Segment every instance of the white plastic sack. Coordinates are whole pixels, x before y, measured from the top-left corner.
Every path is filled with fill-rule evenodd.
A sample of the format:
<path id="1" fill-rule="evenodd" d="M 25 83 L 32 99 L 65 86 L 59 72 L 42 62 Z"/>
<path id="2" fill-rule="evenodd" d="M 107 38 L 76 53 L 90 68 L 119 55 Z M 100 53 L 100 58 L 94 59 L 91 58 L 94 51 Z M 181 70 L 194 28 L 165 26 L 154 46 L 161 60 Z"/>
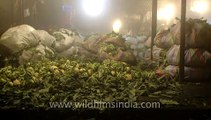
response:
<path id="1" fill-rule="evenodd" d="M 31 48 L 27 50 L 23 50 L 22 54 L 23 55 L 19 56 L 19 63 L 22 64 L 23 64 L 30 61 L 39 61 L 43 59 L 44 58 L 49 58 L 53 56 L 54 54 L 54 52 L 52 50 L 45 46 L 41 44 L 38 45 L 38 46 Z"/>
<path id="2" fill-rule="evenodd" d="M 16 53 L 24 49 L 29 48 L 38 44 L 40 39 L 39 35 L 36 30 L 32 27 L 28 25 L 21 25 L 9 29 L 1 36 L 0 43 L 1 44 L 9 49 L 10 49 L 11 53 L 12 54 Z"/>
<path id="3" fill-rule="evenodd" d="M 125 39 L 126 41 L 124 42 L 130 45 L 137 45 L 138 43 L 138 39 L 137 39 L 133 37 L 126 37 Z"/>
<path id="4" fill-rule="evenodd" d="M 54 48 L 57 52 L 61 52 L 66 50 L 72 46 L 73 46 L 74 40 L 74 38 L 73 37 L 69 37 L 68 35 L 61 33 L 54 33 L 54 35 L 56 38 L 56 40 Z"/>
<path id="5" fill-rule="evenodd" d="M 147 39 L 147 37 L 145 36 L 137 36 L 136 39 L 137 37 L 138 41 L 142 43 L 146 41 Z"/>
<path id="6" fill-rule="evenodd" d="M 58 57 L 63 57 L 68 58 L 73 56 L 76 55 L 79 50 L 78 47 L 75 47 L 73 46 L 68 49 L 62 52 L 57 54 Z"/>
<path id="7" fill-rule="evenodd" d="M 210 53 L 207 51 L 200 49 L 189 49 L 185 50 L 185 64 L 186 66 L 195 67 L 204 67 L 208 66 L 209 62 L 210 60 L 211 62 L 211 53 Z M 180 57 L 180 46 L 178 45 L 174 45 L 173 47 L 169 49 L 169 52 L 168 50 L 166 57 L 167 55 L 167 60 L 170 65 L 179 65 Z"/>
<path id="8" fill-rule="evenodd" d="M 211 41 L 210 43 L 211 36 L 210 31 L 211 33 L 210 25 L 206 23 L 206 20 L 198 19 L 190 19 L 186 21 L 186 27 L 185 44 L 186 48 L 201 48 L 206 50 L 210 50 L 211 46 Z M 180 43 L 180 31 L 181 25 L 179 21 L 177 24 L 170 29 L 170 33 L 172 34 L 172 38 L 173 38 L 175 44 L 179 45 Z"/>
<path id="9" fill-rule="evenodd" d="M 170 47 L 174 45 L 174 41 L 171 34 L 168 30 L 165 30 L 158 32 L 154 39 L 154 43 L 157 47 L 165 49 L 169 49 Z"/>
<path id="10" fill-rule="evenodd" d="M 71 58 L 71 57 L 76 55 L 80 56 L 91 57 L 97 57 L 97 55 L 92 53 L 81 47 L 77 46 L 73 46 L 68 49 L 60 53 L 57 53 L 57 57 L 64 58 L 62 57 L 67 58 Z"/>
<path id="11" fill-rule="evenodd" d="M 159 60 L 161 56 L 162 49 L 155 46 L 153 48 L 153 59 L 155 60 Z M 151 49 L 147 49 L 144 53 L 145 60 L 146 58 L 147 60 L 151 58 Z"/>
<path id="12" fill-rule="evenodd" d="M 125 37 L 125 39 L 126 41 L 124 42 L 132 46 L 138 46 L 135 48 L 140 48 L 140 46 L 137 45 L 142 45 L 143 46 L 144 43 L 147 38 L 145 37 L 147 36 L 133 36 L 135 37 L 127 36 L 129 37 Z M 143 47 L 141 47 L 141 48 L 142 48 Z"/>
<path id="13" fill-rule="evenodd" d="M 171 47 L 168 51 L 166 55 L 167 61 L 170 65 L 178 65 L 180 58 L 180 46 L 179 45 L 175 45 Z"/>
<path id="14" fill-rule="evenodd" d="M 75 33 L 65 29 L 61 29 L 60 31 L 56 32 L 53 33 L 54 37 L 55 35 L 56 40 L 54 48 L 58 53 L 59 51 L 59 53 L 64 51 L 68 49 L 72 46 L 76 46 L 77 45 L 82 44 L 83 40 Z"/>
<path id="15" fill-rule="evenodd" d="M 46 46 L 50 48 L 51 48 L 53 44 L 54 44 L 56 40 L 55 37 L 54 37 L 47 32 L 43 30 L 37 30 L 38 33 L 40 37 L 41 43 Z"/>

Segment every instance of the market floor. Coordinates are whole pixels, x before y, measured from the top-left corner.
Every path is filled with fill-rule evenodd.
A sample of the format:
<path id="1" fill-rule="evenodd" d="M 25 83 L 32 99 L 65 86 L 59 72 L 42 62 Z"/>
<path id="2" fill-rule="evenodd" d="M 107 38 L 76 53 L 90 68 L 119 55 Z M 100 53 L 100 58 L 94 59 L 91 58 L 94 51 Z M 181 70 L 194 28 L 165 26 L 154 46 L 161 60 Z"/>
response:
<path id="1" fill-rule="evenodd" d="M 203 103 L 206 108 L 211 108 L 211 82 L 209 81 L 206 81 L 202 82 L 194 83 L 190 82 L 186 82 L 181 84 L 182 86 L 183 91 L 183 95 L 182 97 L 188 98 L 194 100 L 195 98 L 195 100 L 203 98 L 204 99 Z"/>
<path id="2" fill-rule="evenodd" d="M 179 97 L 182 99 L 187 99 L 191 100 L 192 104 L 198 104 L 199 102 L 205 105 L 203 109 L 199 104 L 199 107 L 191 108 L 166 109 L 167 108 L 161 109 L 140 110 L 136 109 L 134 110 L 128 109 L 123 109 L 119 110 L 115 109 L 111 110 L 107 110 L 103 112 L 100 112 L 96 110 L 90 111 L 82 111 L 80 112 L 68 110 L 62 112 L 60 111 L 28 111 L 17 111 L 19 112 L 12 115 L 17 115 L 18 118 L 25 119 L 38 120 L 36 119 L 49 120 L 57 119 L 72 120 L 79 120 L 77 119 L 84 120 L 113 120 L 120 119 L 131 120 L 142 119 L 146 120 L 150 119 L 169 119 L 169 118 L 173 120 L 183 119 L 188 120 L 196 120 L 200 119 L 207 120 L 211 120 L 210 110 L 211 106 L 211 82 L 204 82 L 185 82 L 181 83 L 183 91 L 183 93 Z M 141 100 L 146 101 L 154 101 L 154 99 L 147 97 L 143 97 L 142 95 Z M 201 101 L 202 97 L 204 101 Z M 8 114 L 3 114 L 6 115 Z"/>

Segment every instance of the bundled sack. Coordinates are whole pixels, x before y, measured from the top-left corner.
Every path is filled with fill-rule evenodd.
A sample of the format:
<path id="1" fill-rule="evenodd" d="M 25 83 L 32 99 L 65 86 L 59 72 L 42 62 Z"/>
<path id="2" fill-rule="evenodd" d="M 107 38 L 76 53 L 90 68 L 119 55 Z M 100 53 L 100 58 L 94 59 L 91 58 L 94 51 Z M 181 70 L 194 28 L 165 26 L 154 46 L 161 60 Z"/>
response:
<path id="1" fill-rule="evenodd" d="M 19 57 L 19 64 L 23 64 L 30 61 L 30 62 L 33 61 L 39 61 L 45 58 L 52 58 L 54 56 L 54 52 L 46 46 L 45 46 L 41 44 L 40 44 L 36 46 L 25 50 L 24 49 L 22 53 Z"/>
<path id="2" fill-rule="evenodd" d="M 145 45 L 142 44 L 140 44 L 136 46 L 136 49 L 134 49 L 130 48 L 134 51 L 132 51 L 134 55 L 137 59 L 144 59 L 144 53 L 149 49 L 143 46 Z"/>
<path id="3" fill-rule="evenodd" d="M 104 39 L 102 43 L 111 44 L 115 45 L 116 46 L 123 48 L 121 49 L 126 49 L 125 39 L 120 36 L 122 35 L 117 35 L 113 34 L 115 35 L 111 34 L 108 34 Z"/>
<path id="4" fill-rule="evenodd" d="M 143 43 L 146 48 L 150 48 L 151 46 L 151 37 L 150 37 Z"/>
<path id="5" fill-rule="evenodd" d="M 37 30 L 38 34 L 39 34 L 41 43 L 46 46 L 50 48 L 54 47 L 53 46 L 54 43 L 55 45 L 56 38 L 51 35 L 47 32 L 43 30 Z"/>
<path id="6" fill-rule="evenodd" d="M 57 57 L 63 57 L 68 58 L 73 56 L 77 54 L 76 53 L 80 50 L 78 50 L 78 47 L 75 47 L 73 46 L 68 49 L 60 53 L 57 53 Z"/>
<path id="7" fill-rule="evenodd" d="M 136 45 L 140 43 L 144 43 L 146 41 L 147 37 L 145 36 L 123 36 L 123 37 L 126 41 L 127 44 L 132 45 Z"/>
<path id="8" fill-rule="evenodd" d="M 56 41 L 54 47 L 55 51 L 60 52 L 64 51 L 68 49 L 72 46 L 81 45 L 83 41 L 78 34 L 72 31 L 65 29 L 61 29 L 58 31 L 53 33 L 53 35 L 56 39 Z"/>
<path id="9" fill-rule="evenodd" d="M 97 53 L 99 48 L 100 48 L 100 44 L 99 43 L 103 41 L 106 37 L 105 35 L 103 36 L 104 35 L 95 34 L 90 36 L 89 36 L 86 38 L 85 39 L 83 45 L 84 48 L 91 52 L 96 53 Z"/>
<path id="10" fill-rule="evenodd" d="M 162 57 L 165 57 L 166 53 L 167 52 L 163 49 L 159 48 L 155 46 L 153 46 L 153 58 L 154 60 L 158 60 Z M 151 59 L 151 49 L 147 49 L 144 53 L 144 59 L 147 60 Z"/>
<path id="11" fill-rule="evenodd" d="M 147 40 L 147 36 L 146 36 L 142 35 L 144 36 L 136 36 L 136 37 L 138 41 L 138 42 L 142 43 L 146 41 Z"/>
<path id="12" fill-rule="evenodd" d="M 32 27 L 28 25 L 21 25 L 9 29 L 1 36 L 0 43 L 1 46 L 4 46 L 4 48 L 7 48 L 7 51 L 5 50 L 1 50 L 0 52 L 2 51 L 10 52 L 7 54 L 13 54 L 21 51 L 28 48 L 38 45 L 39 41 L 40 41 L 40 37 L 38 32 Z"/>
<path id="13" fill-rule="evenodd" d="M 113 33 L 109 34 L 104 37 L 104 40 L 102 39 L 99 40 L 100 45 L 98 51 L 97 56 L 102 60 L 106 59 L 110 59 L 118 61 L 122 61 L 131 64 L 136 64 L 136 58 L 133 54 L 131 49 L 126 47 L 125 39 L 120 35 Z"/>
<path id="14" fill-rule="evenodd" d="M 193 29 L 193 24 L 195 23 L 192 19 L 188 19 L 190 20 L 186 21 L 186 26 L 185 35 L 186 33 L 185 37 L 186 43 L 186 47 L 194 44 L 196 34 L 193 32 L 192 33 Z M 170 33 L 172 36 L 172 40 L 173 38 L 174 44 L 175 44 L 179 45 L 180 43 L 180 36 L 181 32 L 180 34 L 181 27 L 181 23 L 179 20 L 174 26 L 173 24 L 171 28 L 170 29 Z"/>
<path id="15" fill-rule="evenodd" d="M 186 66 L 197 67 L 203 67 L 208 66 L 210 65 L 211 57 L 211 53 L 210 53 L 207 51 L 199 49 L 187 49 L 189 50 L 185 50 L 185 64 Z M 179 45 L 175 45 L 171 47 L 167 53 L 166 57 L 169 64 L 172 65 L 179 65 L 180 57 L 180 47 Z"/>
<path id="16" fill-rule="evenodd" d="M 98 34 L 92 35 L 86 38 L 83 44 L 83 47 L 89 51 L 93 52 L 94 53 L 98 53 L 98 52 L 100 49 L 103 43 L 104 44 L 113 44 L 115 46 L 122 47 L 120 48 L 126 49 L 125 41 L 124 38 L 120 37 L 122 36 L 114 33 L 109 33 L 111 34 L 104 35 L 100 35 Z"/>
<path id="17" fill-rule="evenodd" d="M 186 34 L 185 36 L 186 48 L 200 48 L 205 49 L 210 51 L 211 49 L 211 25 L 210 25 L 205 21 L 207 20 L 194 19 L 190 19 L 186 21 L 186 31 L 185 29 Z M 172 36 L 174 43 L 178 45 L 180 44 L 180 35 L 181 23 L 180 21 L 170 29 L 170 33 Z"/>
<path id="18" fill-rule="evenodd" d="M 133 55 L 132 51 L 128 50 L 125 50 L 127 51 L 120 49 L 122 48 L 116 48 L 116 51 L 109 51 L 111 52 L 104 50 L 100 50 L 97 55 L 98 56 L 100 60 L 110 59 L 112 60 L 121 61 L 131 64 L 136 64 L 136 57 Z"/>
<path id="19" fill-rule="evenodd" d="M 141 59 L 143 59 L 144 55 L 143 57 L 143 52 L 145 52 L 147 48 L 148 47 L 145 47 L 144 43 L 146 40 L 146 36 L 137 36 L 131 37 L 133 36 L 128 36 L 123 38 L 127 39 L 126 40 L 125 43 L 133 50 L 133 54 L 134 54 L 136 58 Z"/>
<path id="20" fill-rule="evenodd" d="M 171 65 L 178 65 L 180 60 L 180 46 L 178 45 L 173 45 L 168 51 L 166 55 L 167 62 Z"/>
<path id="21" fill-rule="evenodd" d="M 173 36 L 171 35 L 169 30 L 163 30 L 159 32 L 158 32 L 154 39 L 154 43 L 157 47 L 165 49 L 169 49 L 173 44 L 174 46 L 174 41 L 172 40 L 175 40 L 171 37 Z"/>
<path id="22" fill-rule="evenodd" d="M 210 80 L 211 78 L 211 71 L 210 69 L 196 68 L 189 67 L 185 67 L 185 79 L 188 80 L 198 80 L 196 81 L 200 80 L 198 81 L 205 80 Z M 174 77 L 179 74 L 179 67 L 177 66 L 169 65 L 171 66 L 167 66 L 165 69 L 165 72 Z"/>
<path id="23" fill-rule="evenodd" d="M 187 41 L 187 48 L 200 48 L 208 50 L 210 50 L 211 46 L 211 25 L 208 24 L 206 20 L 194 19 L 190 19 L 187 24 L 189 24 L 190 27 L 191 25 L 192 32 L 189 38 L 192 38 L 190 39 L 185 40 Z"/>
<path id="24" fill-rule="evenodd" d="M 56 56 L 60 58 L 64 58 L 62 57 L 67 58 L 71 58 L 73 56 L 77 56 L 75 55 L 79 56 L 83 56 L 91 58 L 96 57 L 97 57 L 96 54 L 94 54 L 79 46 L 73 46 L 68 49 L 60 53 L 59 54 L 58 52 Z"/>
<path id="25" fill-rule="evenodd" d="M 124 38 L 121 37 L 121 35 L 114 33 L 109 33 L 111 34 L 104 35 L 100 35 L 96 34 L 88 37 L 88 38 L 85 39 L 83 46 L 87 51 L 89 51 L 94 54 L 98 54 L 97 55 L 100 60 L 109 59 L 115 60 L 118 61 L 123 61 L 131 64 L 135 64 L 136 63 L 136 59 L 131 50 L 131 49 L 126 46 Z"/>

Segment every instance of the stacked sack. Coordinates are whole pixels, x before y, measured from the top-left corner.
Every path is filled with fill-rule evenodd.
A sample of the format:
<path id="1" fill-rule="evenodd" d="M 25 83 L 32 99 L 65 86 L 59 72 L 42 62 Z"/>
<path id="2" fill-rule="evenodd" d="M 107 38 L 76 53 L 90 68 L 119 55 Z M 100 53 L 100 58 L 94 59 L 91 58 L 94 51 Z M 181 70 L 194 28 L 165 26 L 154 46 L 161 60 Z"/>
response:
<path id="1" fill-rule="evenodd" d="M 0 43 L 0 54 L 5 57 L 6 56 L 14 56 L 18 57 L 18 61 L 21 65 L 22 64 L 29 61 L 35 61 L 40 60 L 47 57 L 48 58 L 54 55 L 54 53 L 51 48 L 55 40 L 56 39 L 45 31 L 40 30 L 36 30 L 32 27 L 28 25 L 21 25 L 9 29 L 1 36 Z"/>
<path id="2" fill-rule="evenodd" d="M 194 80 L 206 80 L 210 79 L 211 75 L 211 63 L 210 65 L 211 57 L 211 52 L 210 54 L 211 48 L 211 25 L 207 24 L 205 20 L 195 19 L 190 19 L 186 21 L 186 28 L 185 49 L 186 47 L 185 54 L 185 79 Z M 165 69 L 166 72 L 173 76 L 179 75 L 178 74 L 179 70 L 180 50 L 180 31 L 181 25 L 179 21 L 176 25 L 172 26 L 169 30 L 163 31 L 160 32 L 156 37 L 159 35 L 165 35 L 159 39 L 155 39 L 155 45 L 157 46 L 161 46 L 164 48 L 168 49 L 166 56 L 167 62 L 170 64 Z"/>
<path id="3" fill-rule="evenodd" d="M 9 29 L 1 36 L 0 43 L 0 54 L 4 57 L 14 57 L 18 60 L 19 64 L 23 64 L 29 61 L 37 61 L 41 60 L 45 58 L 64 57 L 68 57 L 67 58 L 80 53 L 85 54 L 83 51 L 86 51 L 81 47 L 83 41 L 80 35 L 76 32 L 70 30 L 64 29 L 63 28 L 56 31 L 51 36 L 47 31 L 41 30 L 36 30 L 32 27 L 28 25 L 22 25 L 14 27 L 13 27 Z"/>
<path id="4" fill-rule="evenodd" d="M 127 36 L 125 35 L 124 37 L 126 41 L 126 44 L 132 49 L 133 53 L 135 56 L 137 60 L 150 60 L 151 58 L 151 37 L 147 38 L 146 36 Z M 153 49 L 153 54 L 154 60 L 158 61 L 159 63 L 159 60 L 164 56 L 162 55 L 166 53 L 164 49 L 156 46 L 154 46 Z"/>
<path id="5" fill-rule="evenodd" d="M 73 56 L 79 56 L 92 57 L 96 58 L 100 60 L 110 59 L 118 61 L 121 61 L 133 64 L 136 63 L 136 59 L 132 53 L 130 49 L 128 49 L 122 36 L 118 34 L 112 33 L 105 35 L 101 35 L 95 34 L 88 37 L 84 40 L 80 34 L 75 31 L 70 30 L 62 28 L 56 31 L 53 31 L 51 36 L 47 31 L 41 30 L 36 30 L 32 27 L 28 25 L 22 25 L 14 27 L 9 29 L 1 36 L 0 43 L 0 66 L 4 66 L 5 62 L 4 63 L 5 58 L 9 58 L 10 62 L 22 64 L 26 63 L 30 61 L 39 61 L 46 58 L 69 58 Z"/>
<path id="6" fill-rule="evenodd" d="M 80 54 L 83 50 L 84 51 L 82 47 L 81 48 L 83 40 L 77 32 L 62 28 L 57 31 L 53 32 L 53 36 L 57 39 L 56 40 L 54 44 L 53 48 L 55 51 L 57 57 L 63 57 L 68 58 L 73 56 L 76 55 Z"/>
<path id="7" fill-rule="evenodd" d="M 105 35 L 103 35 L 95 34 L 88 37 L 84 40 L 83 47 L 88 51 L 95 55 L 100 60 L 110 59 L 118 61 L 122 61 L 131 64 L 136 64 L 136 58 L 133 54 L 132 50 L 126 45 L 125 40 L 121 35 L 113 32 Z"/>
<path id="8" fill-rule="evenodd" d="M 157 45 L 153 46 L 152 52 L 153 56 L 153 60 L 158 62 L 159 63 L 161 61 L 165 62 L 162 60 L 165 58 L 166 52 L 166 50 L 167 52 L 166 47 L 158 46 L 159 45 L 155 46 Z M 151 59 L 151 37 L 150 37 L 145 41 L 144 45 L 146 49 L 147 48 L 144 52 L 144 59 L 147 60 Z M 162 36 L 158 35 L 157 34 L 157 38 L 154 39 L 158 39 Z"/>
<path id="9" fill-rule="evenodd" d="M 145 36 L 134 36 L 124 35 L 126 36 L 122 36 L 124 37 L 126 41 L 125 43 L 129 45 L 129 46 L 133 51 L 133 53 L 137 59 L 138 60 L 142 59 L 144 58 L 144 54 L 147 49 L 147 48 L 144 44 L 147 39 L 147 37 Z"/>

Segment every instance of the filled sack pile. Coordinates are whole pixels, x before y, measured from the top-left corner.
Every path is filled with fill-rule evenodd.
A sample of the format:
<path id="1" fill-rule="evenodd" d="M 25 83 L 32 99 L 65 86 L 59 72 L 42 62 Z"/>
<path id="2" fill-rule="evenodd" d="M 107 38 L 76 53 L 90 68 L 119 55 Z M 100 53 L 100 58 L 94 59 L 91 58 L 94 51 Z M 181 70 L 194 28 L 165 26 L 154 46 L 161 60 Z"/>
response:
<path id="1" fill-rule="evenodd" d="M 189 19 L 186 21 L 186 25 L 185 46 L 185 79 L 194 80 L 207 80 L 211 78 L 211 52 L 210 54 L 211 46 L 211 25 L 206 22 L 206 20 L 196 19 Z M 169 65 L 165 69 L 166 72 L 172 76 L 174 76 L 178 75 L 179 68 L 180 54 L 180 31 L 181 25 L 180 20 L 177 24 L 172 26 L 169 30 L 165 30 L 158 32 L 157 36 L 155 38 L 155 46 L 168 50 L 167 54 L 166 55 L 166 59 Z"/>
<path id="2" fill-rule="evenodd" d="M 19 64 L 23 64 L 32 61 L 38 61 L 47 58 L 49 59 L 54 58 L 70 58 L 74 56 L 83 56 L 92 58 L 93 57 L 99 60 L 111 59 L 112 60 L 121 61 L 132 64 L 136 64 L 136 59 L 131 49 L 126 45 L 125 40 L 120 34 L 113 33 L 102 35 L 94 34 L 85 38 L 82 37 L 79 33 L 75 31 L 62 28 L 57 30 L 53 31 L 51 35 L 46 31 L 42 30 L 37 30 L 32 27 L 28 25 L 22 25 L 14 27 L 9 29 L 1 36 L 0 43 L 0 55 L 4 57 L 15 57 L 18 61 Z"/>

